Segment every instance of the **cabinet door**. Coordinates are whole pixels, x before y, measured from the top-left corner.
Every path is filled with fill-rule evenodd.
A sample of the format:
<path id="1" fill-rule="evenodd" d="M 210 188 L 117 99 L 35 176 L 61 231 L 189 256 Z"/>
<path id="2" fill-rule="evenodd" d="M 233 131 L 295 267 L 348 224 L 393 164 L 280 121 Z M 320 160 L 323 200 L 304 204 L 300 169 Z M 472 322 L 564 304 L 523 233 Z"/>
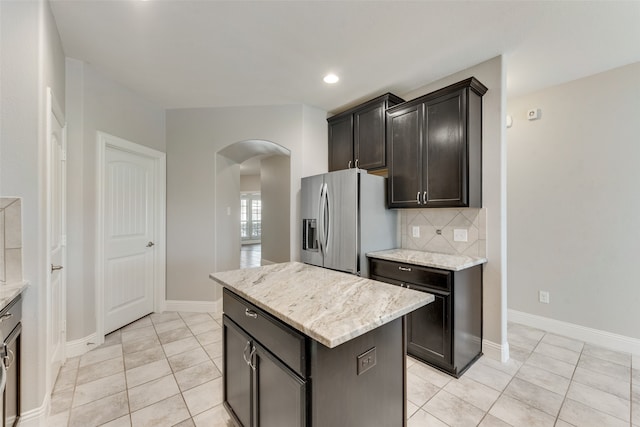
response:
<path id="1" fill-rule="evenodd" d="M 6 368 L 6 386 L 4 396 L 4 427 L 14 427 L 18 422 L 20 414 L 20 363 L 21 325 L 20 322 L 6 340 L 6 355 L 3 362 Z"/>
<path id="2" fill-rule="evenodd" d="M 358 167 L 364 169 L 371 169 L 382 168 L 386 166 L 386 151 L 385 118 L 386 102 L 382 101 L 379 103 L 354 113 L 354 158 L 356 159 Z"/>
<path id="3" fill-rule="evenodd" d="M 223 400 L 226 408 L 230 410 L 232 414 L 242 427 L 251 427 L 251 422 L 252 370 L 245 360 L 249 356 L 251 348 L 251 342 L 249 337 L 232 321 L 224 315 L 223 320 Z"/>
<path id="4" fill-rule="evenodd" d="M 433 302 L 407 315 L 407 353 L 446 369 L 450 369 L 452 364 L 451 354 L 451 299 L 449 293 L 437 293 L 427 288 L 426 292 L 432 293 L 435 298 Z M 412 289 L 417 286 L 409 284 Z"/>
<path id="5" fill-rule="evenodd" d="M 328 119 L 328 141 L 329 139 L 328 150 L 329 155 L 328 164 L 329 171 L 341 170 L 349 168 L 349 166 L 354 167 L 353 161 L 354 157 L 353 140 L 353 116 L 350 114 Z"/>
<path id="6" fill-rule="evenodd" d="M 256 389 L 255 411 L 256 427 L 303 427 L 307 425 L 306 404 L 306 383 L 300 379 L 297 375 L 283 364 L 274 356 L 258 344 L 254 344 L 256 348 L 254 363 L 256 367 L 255 385 Z"/>
<path id="7" fill-rule="evenodd" d="M 387 114 L 387 140 L 389 152 L 389 173 L 388 182 L 389 188 L 388 195 L 390 208 L 405 207 L 415 207 L 420 206 L 420 200 L 422 176 L 421 153 L 422 105 L 413 105 Z"/>
<path id="8" fill-rule="evenodd" d="M 427 207 L 435 207 L 444 206 L 451 207 L 468 205 L 468 200 L 466 126 L 466 101 L 465 90 L 463 89 L 434 99 L 425 104 L 425 111 L 423 161 L 423 186 L 426 193 L 425 203 Z"/>

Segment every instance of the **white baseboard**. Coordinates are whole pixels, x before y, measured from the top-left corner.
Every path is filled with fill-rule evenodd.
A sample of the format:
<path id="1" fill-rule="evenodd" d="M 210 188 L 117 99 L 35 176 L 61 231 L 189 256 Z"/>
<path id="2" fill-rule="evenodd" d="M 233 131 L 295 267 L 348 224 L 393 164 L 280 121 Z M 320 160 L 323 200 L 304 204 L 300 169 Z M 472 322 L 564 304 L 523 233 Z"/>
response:
<path id="1" fill-rule="evenodd" d="M 66 358 L 71 358 L 83 355 L 84 354 L 98 345 L 98 339 L 96 333 L 93 333 L 85 337 L 75 340 L 71 341 L 67 341 L 65 347 L 65 354 Z"/>
<path id="2" fill-rule="evenodd" d="M 222 300 L 221 299 L 214 301 L 194 301 L 172 300 L 167 300 L 165 304 L 165 310 L 168 311 L 194 312 L 201 313 L 220 313 L 222 310 Z"/>
<path id="3" fill-rule="evenodd" d="M 44 400 L 43 404 L 39 407 L 23 412 L 21 414 L 19 425 L 21 427 L 47 427 L 47 417 L 49 410 L 50 400 L 50 396 L 47 395 Z"/>
<path id="4" fill-rule="evenodd" d="M 482 349 L 483 355 L 487 357 L 504 363 L 509 360 L 509 347 L 508 343 L 501 345 L 494 342 L 483 339 L 482 344 Z"/>
<path id="5" fill-rule="evenodd" d="M 527 313 L 509 309 L 508 312 L 508 320 L 517 323 L 536 328 L 549 332 L 614 350 L 624 352 L 635 354 L 640 354 L 640 339 L 625 336 L 613 333 L 553 319 Z"/>

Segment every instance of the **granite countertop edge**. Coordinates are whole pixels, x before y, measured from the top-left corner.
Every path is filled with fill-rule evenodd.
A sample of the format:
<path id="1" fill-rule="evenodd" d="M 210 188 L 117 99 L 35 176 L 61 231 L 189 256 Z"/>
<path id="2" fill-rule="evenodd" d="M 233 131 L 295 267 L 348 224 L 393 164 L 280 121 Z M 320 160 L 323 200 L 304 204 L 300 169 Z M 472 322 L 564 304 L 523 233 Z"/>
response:
<path id="1" fill-rule="evenodd" d="M 422 266 L 443 269 L 453 271 L 460 271 L 478 265 L 484 264 L 488 262 L 487 258 L 462 255 L 457 255 L 405 249 L 391 249 L 389 250 L 370 252 L 366 254 L 368 257 L 385 260 L 405 263 Z"/>
<path id="2" fill-rule="evenodd" d="M 0 285 L 0 311 L 5 309 L 12 301 L 25 291 L 29 284 L 26 280 L 18 283 L 4 284 Z"/>
<path id="3" fill-rule="evenodd" d="M 351 317 L 344 317 L 340 320 L 335 320 L 329 316 L 319 316 L 309 315 L 307 324 L 300 320 L 304 316 L 299 312 L 288 315 L 286 311 L 291 311 L 291 304 L 283 303 L 279 304 L 277 300 L 272 303 L 268 303 L 245 289 L 248 284 L 235 285 L 225 278 L 236 271 L 209 274 L 211 279 L 290 326 L 329 348 L 333 348 L 403 316 L 425 305 L 434 301 L 434 296 L 427 293 L 410 290 L 344 273 L 340 273 L 322 268 L 294 262 L 284 264 L 304 266 L 306 270 L 312 269 L 327 270 L 319 274 L 332 278 L 338 276 L 342 282 L 337 286 L 345 286 L 355 290 L 360 284 L 370 291 L 370 286 L 380 286 L 381 292 L 386 293 L 392 290 L 396 295 L 400 293 L 410 297 L 399 306 L 386 310 L 381 314 L 377 313 L 373 317 L 369 311 L 362 315 L 358 309 L 348 314 L 354 313 Z M 316 297 L 312 288 L 307 300 L 312 300 Z M 333 333 L 331 322 L 341 331 Z M 316 282 L 314 286 L 316 291 L 324 284 Z M 273 266 L 266 266 L 248 270 L 254 270 L 265 269 Z M 336 285 L 327 282 L 326 286 L 331 287 Z M 324 305 L 319 301 L 318 305 Z"/>

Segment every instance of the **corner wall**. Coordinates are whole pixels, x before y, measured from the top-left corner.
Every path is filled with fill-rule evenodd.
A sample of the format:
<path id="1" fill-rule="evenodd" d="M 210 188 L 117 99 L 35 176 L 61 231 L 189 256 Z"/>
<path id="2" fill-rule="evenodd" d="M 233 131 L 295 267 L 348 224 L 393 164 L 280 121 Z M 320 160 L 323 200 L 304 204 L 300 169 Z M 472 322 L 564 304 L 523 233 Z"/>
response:
<path id="1" fill-rule="evenodd" d="M 636 268 L 640 251 L 640 228 L 637 223 L 640 209 L 639 173 L 640 147 L 637 140 L 640 133 L 640 62 L 509 100 L 507 112 L 513 116 L 513 126 L 507 130 L 508 144 L 508 209 L 509 309 L 629 337 L 640 339 L 640 319 L 638 315 L 640 296 Z M 533 121 L 526 120 L 526 112 L 530 109 L 541 109 L 541 119 Z M 550 291 L 550 304 L 538 303 L 538 290 Z"/>

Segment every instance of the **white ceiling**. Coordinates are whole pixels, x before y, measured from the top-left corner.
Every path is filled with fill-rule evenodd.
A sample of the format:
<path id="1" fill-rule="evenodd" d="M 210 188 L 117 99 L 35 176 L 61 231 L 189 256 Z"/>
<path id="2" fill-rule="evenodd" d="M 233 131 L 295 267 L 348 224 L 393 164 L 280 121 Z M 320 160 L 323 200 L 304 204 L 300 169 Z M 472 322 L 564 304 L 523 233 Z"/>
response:
<path id="1" fill-rule="evenodd" d="M 88 62 L 105 74 L 161 106 L 168 108 L 267 105 L 301 103 L 333 111 L 388 91 L 401 94 L 501 54 L 506 54 L 508 94 L 514 96 L 631 63 L 640 61 L 640 2 L 524 1 L 295 1 L 80 0 L 51 0 L 52 6 L 66 55 Z M 331 70 L 342 77 L 338 84 L 329 87 L 321 78 Z"/>

